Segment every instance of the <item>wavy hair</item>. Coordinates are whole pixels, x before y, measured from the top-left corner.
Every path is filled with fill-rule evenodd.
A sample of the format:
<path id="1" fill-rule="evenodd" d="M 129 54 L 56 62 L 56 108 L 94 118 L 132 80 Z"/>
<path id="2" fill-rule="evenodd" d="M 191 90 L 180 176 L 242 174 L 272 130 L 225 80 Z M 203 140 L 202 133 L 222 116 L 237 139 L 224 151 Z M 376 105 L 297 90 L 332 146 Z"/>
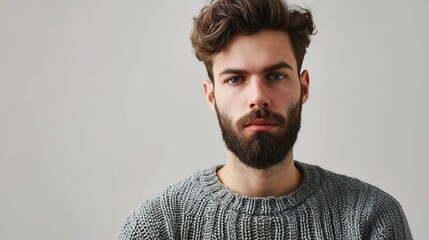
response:
<path id="1" fill-rule="evenodd" d="M 315 34 L 316 30 L 310 10 L 299 7 L 290 8 L 283 0 L 219 0 L 213 1 L 208 5 L 202 8 L 201 13 L 196 17 L 194 17 L 194 25 L 191 34 L 191 40 L 197 59 L 205 64 L 209 78 L 214 83 L 212 68 L 213 68 L 213 57 L 227 46 L 231 38 L 238 34 L 251 35 L 262 30 L 276 30 L 286 32 L 289 36 L 297 63 L 298 73 L 300 73 L 303 60 L 307 49 L 311 41 L 310 36 Z"/>

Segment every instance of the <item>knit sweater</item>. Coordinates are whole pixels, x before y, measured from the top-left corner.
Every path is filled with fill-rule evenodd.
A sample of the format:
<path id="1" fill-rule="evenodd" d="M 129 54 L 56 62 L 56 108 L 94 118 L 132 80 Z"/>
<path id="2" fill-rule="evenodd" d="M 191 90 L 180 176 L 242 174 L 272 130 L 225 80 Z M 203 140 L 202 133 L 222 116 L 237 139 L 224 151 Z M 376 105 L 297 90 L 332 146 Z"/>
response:
<path id="1" fill-rule="evenodd" d="M 217 177 L 216 170 L 220 167 L 215 167 L 198 172 L 187 179 L 173 185 L 155 197 L 145 202 L 132 213 L 126 220 L 119 234 L 118 239 L 267 239 L 412 239 L 411 233 L 406 218 L 400 205 L 394 198 L 381 190 L 357 179 L 333 173 L 319 167 L 295 161 L 296 166 L 303 174 L 303 181 L 300 187 L 290 194 L 279 197 L 248 197 L 237 194 L 224 187 Z"/>

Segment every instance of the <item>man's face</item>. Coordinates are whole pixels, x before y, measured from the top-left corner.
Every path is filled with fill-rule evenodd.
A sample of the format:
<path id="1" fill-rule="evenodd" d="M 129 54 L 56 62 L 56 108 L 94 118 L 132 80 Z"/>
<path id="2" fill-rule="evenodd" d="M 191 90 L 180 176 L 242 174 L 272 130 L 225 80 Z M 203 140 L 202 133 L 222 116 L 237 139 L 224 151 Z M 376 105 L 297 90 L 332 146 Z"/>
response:
<path id="1" fill-rule="evenodd" d="M 216 111 L 224 140 L 228 149 L 242 162 L 252 168 L 265 169 L 278 164 L 282 162 L 293 147 L 300 127 L 301 113 L 301 106 L 306 100 L 308 96 L 308 75 L 306 70 L 298 77 L 296 62 L 289 38 L 286 33 L 275 31 L 262 31 L 250 36 L 239 35 L 234 37 L 225 49 L 215 56 L 213 63 L 214 87 L 210 82 L 206 81 L 204 86 L 208 102 L 212 110 Z"/>

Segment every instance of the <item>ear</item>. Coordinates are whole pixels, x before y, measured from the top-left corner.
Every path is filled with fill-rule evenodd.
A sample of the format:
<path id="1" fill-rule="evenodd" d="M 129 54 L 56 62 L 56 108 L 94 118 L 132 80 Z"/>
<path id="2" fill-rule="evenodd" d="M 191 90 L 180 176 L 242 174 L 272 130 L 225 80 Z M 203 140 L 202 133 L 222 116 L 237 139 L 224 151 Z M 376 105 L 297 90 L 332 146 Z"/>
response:
<path id="1" fill-rule="evenodd" d="M 204 91 L 206 98 L 206 100 L 210 109 L 214 112 L 215 112 L 215 104 L 214 89 L 213 84 L 211 81 L 205 80 L 203 84 L 204 86 Z"/>
<path id="2" fill-rule="evenodd" d="M 310 79 L 309 74 L 307 70 L 305 70 L 300 74 L 301 92 L 301 99 L 303 104 L 306 102 L 309 96 L 309 87 Z"/>

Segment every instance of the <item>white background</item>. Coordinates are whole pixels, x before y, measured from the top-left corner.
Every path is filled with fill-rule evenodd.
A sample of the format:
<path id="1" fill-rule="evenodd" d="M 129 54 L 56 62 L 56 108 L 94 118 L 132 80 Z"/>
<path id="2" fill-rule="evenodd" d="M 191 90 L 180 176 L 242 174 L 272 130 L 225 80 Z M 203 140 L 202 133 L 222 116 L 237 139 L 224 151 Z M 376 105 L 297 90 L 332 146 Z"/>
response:
<path id="1" fill-rule="evenodd" d="M 193 16 L 197 15 L 206 0 L 160 0 L 156 1 L 142 0 L 114 1 L 88 0 L 0 0 L 0 239 L 115 239 L 126 216 L 144 200 L 198 170 L 224 162 L 225 152 L 215 116 L 206 106 L 201 84 L 206 78 L 204 66 L 194 58 L 189 39 Z M 295 151 L 296 159 L 364 180 L 390 193 L 402 204 L 415 239 L 423 239 L 429 235 L 427 225 L 429 190 L 426 177 L 428 173 L 429 111 L 427 93 L 429 86 L 427 76 L 429 50 L 428 1 L 420 0 L 341 1 L 323 0 L 293 1 L 305 4 L 313 10 L 315 22 L 319 31 L 310 47 L 303 66 L 311 72 L 310 99 L 304 106 L 302 130 Z"/>

